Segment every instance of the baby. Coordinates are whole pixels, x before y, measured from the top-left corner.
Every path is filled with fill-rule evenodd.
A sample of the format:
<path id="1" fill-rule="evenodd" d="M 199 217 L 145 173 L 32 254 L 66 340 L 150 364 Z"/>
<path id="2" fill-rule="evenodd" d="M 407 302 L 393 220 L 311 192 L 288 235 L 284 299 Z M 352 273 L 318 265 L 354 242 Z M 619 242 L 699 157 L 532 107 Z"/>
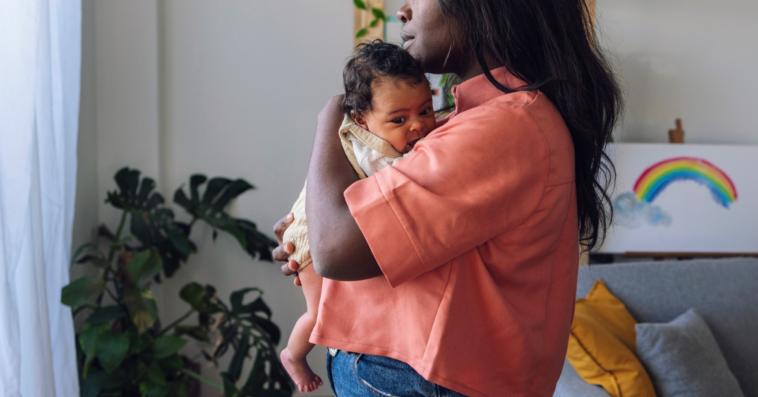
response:
<path id="1" fill-rule="evenodd" d="M 346 115 L 339 133 L 345 153 L 360 179 L 370 176 L 406 156 L 413 150 L 415 144 L 435 128 L 436 124 L 432 103 L 431 89 L 419 62 L 398 46 L 376 40 L 357 46 L 353 56 L 346 65 L 343 74 L 345 93 L 343 105 Z M 321 290 L 322 278 L 314 272 L 309 251 L 305 210 L 305 186 L 292 209 L 294 220 L 284 234 L 283 241 L 291 241 L 295 246 L 295 250 L 288 258 L 299 263 L 298 271 L 307 305 L 307 312 L 299 318 L 288 341 L 288 346 L 281 352 L 281 361 L 301 392 L 310 393 L 324 383 L 308 366 L 306 357 L 314 345 L 308 341 L 316 322 Z"/>

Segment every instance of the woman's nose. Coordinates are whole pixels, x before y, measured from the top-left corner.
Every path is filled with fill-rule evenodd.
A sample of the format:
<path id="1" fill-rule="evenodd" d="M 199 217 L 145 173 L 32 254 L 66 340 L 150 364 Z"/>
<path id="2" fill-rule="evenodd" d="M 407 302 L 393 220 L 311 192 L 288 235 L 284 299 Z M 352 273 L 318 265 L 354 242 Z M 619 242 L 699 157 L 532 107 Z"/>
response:
<path id="1" fill-rule="evenodd" d="M 397 15 L 398 20 L 403 23 L 406 23 L 412 19 L 412 11 L 409 5 L 409 1 L 406 1 L 402 7 L 398 10 Z"/>

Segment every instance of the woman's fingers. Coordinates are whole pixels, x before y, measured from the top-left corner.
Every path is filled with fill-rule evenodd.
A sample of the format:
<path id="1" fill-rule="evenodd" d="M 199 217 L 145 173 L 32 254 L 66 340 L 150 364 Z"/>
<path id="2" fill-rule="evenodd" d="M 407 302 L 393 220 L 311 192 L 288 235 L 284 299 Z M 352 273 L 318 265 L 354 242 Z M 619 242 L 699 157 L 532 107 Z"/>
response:
<path id="1" fill-rule="evenodd" d="M 272 253 L 274 260 L 282 262 L 285 262 L 295 249 L 294 245 L 290 242 L 287 242 L 280 245 L 273 250 Z"/>
<path id="2" fill-rule="evenodd" d="M 283 235 L 285 231 L 294 220 L 294 214 L 290 213 L 283 218 L 277 222 L 274 226 L 274 232 L 277 238 L 280 245 L 282 244 Z"/>
<path id="3" fill-rule="evenodd" d="M 294 260 L 292 260 L 282 265 L 281 270 L 284 275 L 287 276 L 295 275 L 294 284 L 301 287 L 301 283 L 297 273 L 298 265 Z"/>
<path id="4" fill-rule="evenodd" d="M 281 266 L 281 270 L 282 272 L 285 276 L 289 276 L 297 274 L 298 266 L 297 262 L 293 261 L 289 261 Z"/>

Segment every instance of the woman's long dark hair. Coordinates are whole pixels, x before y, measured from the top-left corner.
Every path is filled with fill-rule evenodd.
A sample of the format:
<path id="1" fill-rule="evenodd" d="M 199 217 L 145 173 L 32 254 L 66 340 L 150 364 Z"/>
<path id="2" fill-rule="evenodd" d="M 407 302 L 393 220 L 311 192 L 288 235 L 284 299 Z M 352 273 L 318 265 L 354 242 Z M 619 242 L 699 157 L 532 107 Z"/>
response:
<path id="1" fill-rule="evenodd" d="M 548 97 L 560 112 L 571 134 L 575 149 L 575 167 L 580 240 L 585 249 L 590 250 L 603 240 L 613 215 L 609 189 L 615 178 L 615 168 L 604 151 L 621 110 L 621 95 L 609 64 L 601 52 L 594 34 L 594 28 L 586 0 L 438 0 L 444 15 L 460 23 L 473 54 L 491 83 L 505 93 L 515 91 L 496 82 L 485 63 L 485 53 L 529 85 L 520 90 L 539 89 Z"/>

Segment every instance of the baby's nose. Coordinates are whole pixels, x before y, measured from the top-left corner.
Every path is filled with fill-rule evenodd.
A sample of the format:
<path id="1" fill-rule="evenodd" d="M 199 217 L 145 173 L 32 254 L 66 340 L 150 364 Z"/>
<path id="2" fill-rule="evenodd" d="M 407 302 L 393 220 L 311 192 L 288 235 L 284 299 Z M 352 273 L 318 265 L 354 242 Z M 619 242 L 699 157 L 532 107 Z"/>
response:
<path id="1" fill-rule="evenodd" d="M 423 132 L 424 127 L 424 123 L 420 121 L 414 121 L 411 125 L 411 126 L 410 130 L 416 132 Z"/>

